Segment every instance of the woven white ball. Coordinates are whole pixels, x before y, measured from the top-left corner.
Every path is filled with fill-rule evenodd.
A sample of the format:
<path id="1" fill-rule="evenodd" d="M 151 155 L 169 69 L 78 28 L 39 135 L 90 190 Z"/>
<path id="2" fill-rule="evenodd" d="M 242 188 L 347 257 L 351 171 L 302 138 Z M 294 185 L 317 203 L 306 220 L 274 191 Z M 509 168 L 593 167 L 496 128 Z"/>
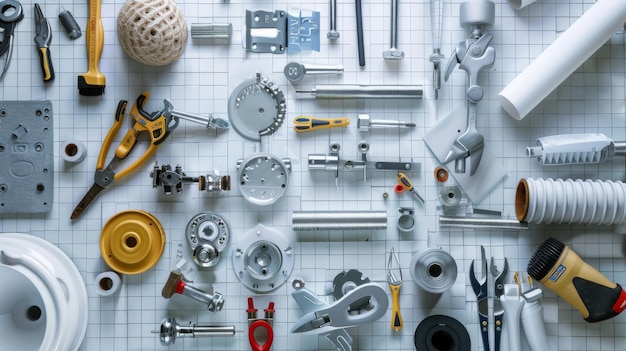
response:
<path id="1" fill-rule="evenodd" d="M 183 53 L 188 37 L 187 26 L 183 12 L 173 0 L 128 0 L 123 6 L 119 13 L 117 22 L 118 36 L 123 48 L 130 57 L 143 64 L 157 66 L 167 65 L 178 59 Z"/>

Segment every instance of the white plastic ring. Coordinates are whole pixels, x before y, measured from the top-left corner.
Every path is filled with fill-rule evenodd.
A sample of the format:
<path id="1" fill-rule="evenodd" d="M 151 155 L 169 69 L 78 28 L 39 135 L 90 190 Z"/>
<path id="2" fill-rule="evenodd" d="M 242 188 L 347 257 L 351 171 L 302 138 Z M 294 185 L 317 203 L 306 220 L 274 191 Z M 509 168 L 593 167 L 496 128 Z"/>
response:
<path id="1" fill-rule="evenodd" d="M 78 163 L 82 161 L 87 155 L 87 151 L 85 145 L 81 142 L 75 139 L 68 139 L 62 143 L 60 151 L 61 155 L 65 161 L 72 163 Z"/>
<path id="2" fill-rule="evenodd" d="M 97 275 L 95 279 L 95 284 L 97 293 L 101 296 L 109 296 L 115 294 L 119 289 L 121 285 L 121 280 L 120 276 L 116 273 L 112 271 L 106 271 Z"/>

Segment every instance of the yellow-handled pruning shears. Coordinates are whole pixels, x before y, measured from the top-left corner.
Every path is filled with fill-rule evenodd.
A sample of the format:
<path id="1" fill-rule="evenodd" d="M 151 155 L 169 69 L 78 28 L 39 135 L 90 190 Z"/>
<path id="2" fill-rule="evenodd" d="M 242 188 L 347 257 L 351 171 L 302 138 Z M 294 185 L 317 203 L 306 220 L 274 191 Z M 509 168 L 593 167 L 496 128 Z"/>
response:
<path id="1" fill-rule="evenodd" d="M 307 116 L 299 116 L 294 119 L 294 130 L 297 132 L 307 132 L 320 129 L 324 129 L 338 127 L 344 127 L 349 126 L 350 122 L 349 118 L 341 117 L 343 118 L 319 118 Z"/>
<path id="2" fill-rule="evenodd" d="M 172 116 L 171 112 L 173 107 L 168 101 L 164 99 L 165 109 L 149 114 L 143 110 L 143 106 L 150 96 L 149 92 L 144 92 L 137 99 L 131 109 L 130 114 L 136 122 L 126 133 L 116 150 L 112 159 L 105 168 L 106 159 L 113 141 L 121 127 L 128 101 L 122 100 L 118 103 L 114 122 L 104 140 L 97 160 L 94 178 L 94 183 L 87 193 L 73 211 L 70 219 L 76 219 L 95 199 L 108 185 L 126 176 L 137 169 L 151 157 L 160 145 L 178 125 L 178 117 Z M 118 172 L 113 171 L 118 163 L 128 157 L 137 142 L 140 135 L 145 132 L 149 133 L 150 144 L 146 151 L 136 160 L 126 168 Z"/>
<path id="3" fill-rule="evenodd" d="M 33 41 L 36 43 L 39 54 L 40 62 L 43 73 L 43 81 L 52 81 L 55 77 L 49 47 L 52 37 L 51 25 L 44 15 L 39 4 L 35 3 L 34 7 L 35 9 L 35 15 L 36 35 Z"/>
<path id="4" fill-rule="evenodd" d="M 401 330 L 403 326 L 403 319 L 400 311 L 399 298 L 400 289 L 402 284 L 402 273 L 398 258 L 393 248 L 392 247 L 389 257 L 387 267 L 387 282 L 392 294 L 392 307 L 391 328 L 395 333 Z"/>

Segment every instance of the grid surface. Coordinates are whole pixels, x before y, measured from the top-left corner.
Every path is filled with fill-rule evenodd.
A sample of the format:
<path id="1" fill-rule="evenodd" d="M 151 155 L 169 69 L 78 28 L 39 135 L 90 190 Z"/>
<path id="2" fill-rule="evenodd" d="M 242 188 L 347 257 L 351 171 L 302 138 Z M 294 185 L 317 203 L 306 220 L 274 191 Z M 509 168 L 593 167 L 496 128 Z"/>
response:
<path id="1" fill-rule="evenodd" d="M 350 329 L 355 350 L 413 350 L 413 332 L 422 319 L 433 314 L 452 315 L 466 326 L 472 341 L 472 350 L 482 350 L 475 297 L 468 280 L 469 263 L 480 257 L 480 245 L 499 262 L 506 256 L 511 271 L 524 271 L 531 253 L 548 236 L 558 237 L 614 282 L 626 282 L 623 237 L 608 227 L 552 225 L 531 225 L 527 232 L 439 229 L 437 223 L 440 186 L 431 175 L 438 163 L 424 143 L 424 135 L 451 111 L 464 104 L 465 74 L 457 68 L 434 101 L 430 80 L 432 65 L 428 60 L 432 47 L 428 0 L 401 0 L 398 28 L 399 49 L 406 51 L 403 61 L 385 62 L 381 53 L 389 47 L 390 1 L 363 0 L 366 67 L 358 67 L 354 2 L 338 0 L 337 27 L 342 36 L 333 44 L 325 38 L 328 26 L 328 1 L 178 1 L 188 23 L 231 22 L 234 30 L 229 45 L 205 45 L 189 39 L 183 56 L 171 65 L 156 68 L 142 65 L 129 58 L 118 43 L 115 21 L 123 0 L 101 1 L 105 41 L 99 68 L 107 77 L 106 94 L 95 99 L 78 96 L 75 76 L 86 71 L 84 32 L 88 9 L 84 2 L 66 0 L 62 6 L 71 11 L 83 29 L 83 38 L 71 42 L 56 19 L 58 1 L 41 3 L 54 31 L 51 50 L 56 80 L 44 85 L 34 44 L 33 2 L 22 1 L 26 18 L 18 24 L 11 66 L 0 86 L 1 100 L 52 100 L 54 113 L 55 185 L 53 210 L 47 215 L 3 215 L 0 219 L 0 232 L 27 232 L 53 242 L 73 260 L 86 282 L 89 298 L 89 324 L 81 350 L 162 350 L 157 335 L 151 333 L 166 316 L 184 322 L 236 325 L 236 337 L 178 339 L 170 350 L 248 350 L 246 298 L 255 295 L 240 284 L 233 269 L 230 247 L 217 266 L 208 272 L 191 272 L 195 284 L 202 288 L 212 286 L 227 297 L 223 311 L 210 314 L 203 306 L 178 295 L 166 301 L 160 293 L 169 272 L 189 253 L 183 236 L 188 220 L 201 211 L 216 211 L 229 220 L 235 241 L 259 223 L 282 232 L 294 244 L 295 268 L 287 283 L 271 293 L 255 296 L 255 306 L 263 308 L 270 300 L 276 303 L 273 350 L 331 350 L 331 344 L 321 336 L 288 333 L 302 313 L 290 296 L 292 279 L 301 277 L 317 295 L 328 295 L 331 279 L 343 270 L 356 269 L 385 288 L 387 258 L 392 246 L 398 253 L 404 276 L 400 300 L 405 327 L 397 334 L 389 329 L 391 309 L 378 322 Z M 525 156 L 524 149 L 541 136 L 563 133 L 602 132 L 616 140 L 625 140 L 626 50 L 624 34 L 617 34 L 522 121 L 512 120 L 500 107 L 496 94 L 595 1 L 591 0 L 541 0 L 523 10 L 515 12 L 505 0 L 497 0 L 492 45 L 497 53 L 495 65 L 478 77 L 486 95 L 479 105 L 478 126 L 493 154 L 493 159 L 507 175 L 476 206 L 514 217 L 514 194 L 518 179 L 528 177 L 624 180 L 624 161 L 619 159 L 598 165 L 545 168 Z M 133 101 L 144 89 L 152 92 L 146 111 L 162 109 L 162 99 L 169 99 L 177 110 L 227 117 L 227 101 L 233 88 L 259 71 L 272 79 L 286 95 L 288 112 L 285 124 L 261 145 L 243 139 L 233 130 L 217 133 L 184 121 L 152 158 L 137 172 L 107 189 L 77 221 L 69 221 L 70 213 L 91 184 L 100 145 L 112 122 L 118 99 Z M 150 175 L 154 163 L 180 165 L 189 176 L 217 171 L 237 176 L 236 161 L 262 149 L 293 162 L 286 195 L 272 206 L 258 207 L 243 200 L 236 183 L 230 193 L 212 197 L 188 185 L 182 193 L 166 196 L 152 186 Z M 142 209 L 155 215 L 166 230 L 167 246 L 158 264 L 145 274 L 124 276 L 121 290 L 112 297 L 99 297 L 93 279 L 108 268 L 100 256 L 99 239 L 102 226 L 114 214 L 125 209 Z M 292 8 L 315 10 L 321 12 L 321 52 L 279 55 L 246 53 L 240 46 L 246 9 L 271 11 Z M 623 315 L 599 324 L 587 324 L 578 312 L 544 288 L 545 323 L 554 350 L 621 350 L 626 343 L 626 323 Z M 359 159 L 357 145 L 363 139 L 370 143 L 369 158 L 393 161 L 408 159 L 421 163 L 421 170 L 408 173 L 427 203 L 421 206 L 408 195 L 393 193 L 396 177 L 394 171 L 370 171 L 365 182 L 361 172 L 341 172 L 336 186 L 333 172 L 308 172 L 308 154 L 327 154 L 330 142 L 339 142 L 342 159 Z M 386 210 L 389 218 L 387 231 L 292 232 L 290 212 L 298 210 Z M 294 90 L 324 84 L 424 84 L 424 100 L 316 100 L 299 96 Z M 453 255 L 460 271 L 453 287 L 440 296 L 430 296 L 419 289 L 410 278 L 409 267 L 413 255 L 429 247 L 443 248 Z M 283 67 L 290 61 L 344 65 L 344 75 L 308 77 L 295 87 L 284 78 Z M 444 7 L 442 53 L 447 56 L 466 35 L 458 23 L 459 0 L 451 0 Z M 293 131 L 292 119 L 298 115 L 351 118 L 351 127 L 298 134 Z M 411 130 L 359 133 L 356 129 L 357 114 L 368 114 L 374 118 L 412 121 L 417 126 Z M 57 148 L 70 137 L 84 142 L 89 154 L 81 164 L 65 164 Z M 417 225 L 413 233 L 399 233 L 395 224 L 401 207 L 414 207 Z M 514 282 L 509 272 L 506 283 Z M 131 158 L 142 152 L 139 146 Z"/>

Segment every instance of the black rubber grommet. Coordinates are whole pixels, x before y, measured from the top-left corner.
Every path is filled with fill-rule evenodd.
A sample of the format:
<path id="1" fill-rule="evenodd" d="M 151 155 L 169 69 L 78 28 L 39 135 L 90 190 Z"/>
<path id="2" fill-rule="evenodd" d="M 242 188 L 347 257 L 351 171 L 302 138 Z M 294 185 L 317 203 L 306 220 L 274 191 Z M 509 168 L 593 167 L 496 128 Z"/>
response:
<path id="1" fill-rule="evenodd" d="M 471 351 L 471 343 L 469 335 L 464 326 L 457 320 L 451 317 L 442 315 L 433 315 L 423 320 L 416 329 L 414 336 L 414 343 L 417 351 Z"/>

